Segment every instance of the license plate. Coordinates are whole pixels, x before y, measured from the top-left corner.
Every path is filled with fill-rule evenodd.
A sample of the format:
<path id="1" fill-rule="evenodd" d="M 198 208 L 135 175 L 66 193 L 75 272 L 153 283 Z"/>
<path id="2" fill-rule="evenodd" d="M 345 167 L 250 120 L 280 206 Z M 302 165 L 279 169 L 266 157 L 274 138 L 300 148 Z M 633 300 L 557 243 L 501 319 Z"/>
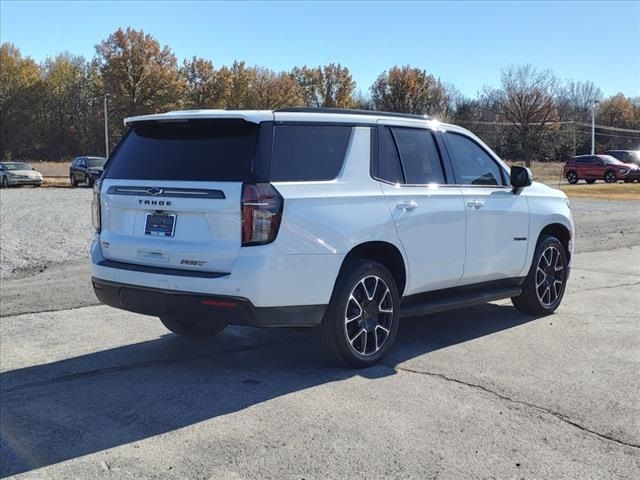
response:
<path id="1" fill-rule="evenodd" d="M 163 237 L 174 237 L 176 215 L 170 214 L 147 213 L 145 227 L 145 234 L 147 235 Z"/>

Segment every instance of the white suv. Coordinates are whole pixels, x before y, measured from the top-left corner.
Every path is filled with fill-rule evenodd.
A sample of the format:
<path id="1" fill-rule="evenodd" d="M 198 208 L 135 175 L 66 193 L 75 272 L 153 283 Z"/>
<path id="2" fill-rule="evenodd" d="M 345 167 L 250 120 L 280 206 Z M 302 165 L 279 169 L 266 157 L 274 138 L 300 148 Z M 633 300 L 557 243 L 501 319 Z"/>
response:
<path id="1" fill-rule="evenodd" d="M 392 348 L 400 317 L 415 316 L 507 298 L 524 313 L 539 315 L 552 313 L 561 302 L 569 273 L 574 228 L 567 198 L 562 192 L 534 182 L 527 168 L 509 167 L 478 138 L 463 128 L 417 116 L 348 110 L 290 108 L 276 111 L 186 111 L 127 118 L 129 130 L 109 159 L 102 180 L 95 184 L 93 213 L 96 236 L 91 250 L 93 287 L 99 299 L 109 306 L 159 317 L 167 328 L 180 335 L 204 337 L 218 334 L 228 324 L 279 327 L 314 327 L 331 355 L 342 364 L 359 367 L 374 364 Z"/>

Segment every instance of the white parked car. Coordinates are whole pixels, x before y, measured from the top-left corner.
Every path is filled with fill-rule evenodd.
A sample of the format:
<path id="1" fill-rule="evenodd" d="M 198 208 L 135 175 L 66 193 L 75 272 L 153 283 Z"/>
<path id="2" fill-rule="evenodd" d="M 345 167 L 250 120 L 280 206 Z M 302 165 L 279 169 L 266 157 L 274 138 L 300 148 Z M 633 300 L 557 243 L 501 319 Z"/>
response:
<path id="1" fill-rule="evenodd" d="M 6 188 L 10 186 L 25 185 L 31 185 L 37 187 L 41 186 L 43 182 L 43 178 L 41 174 L 28 164 L 23 162 L 0 162 L 0 185 L 2 188 Z"/>
<path id="2" fill-rule="evenodd" d="M 96 236 L 91 250 L 93 287 L 101 302 L 118 308 L 159 317 L 167 328 L 180 335 L 199 337 L 216 335 L 228 324 L 281 327 L 314 327 L 333 358 L 346 365 L 360 367 L 374 364 L 389 351 L 396 336 L 400 317 L 417 316 L 511 297 L 516 308 L 528 314 L 543 315 L 554 312 L 562 300 L 569 274 L 574 227 L 567 197 L 560 191 L 532 181 L 529 170 L 519 167 L 510 168 L 478 138 L 463 128 L 411 115 L 324 109 L 286 109 L 275 111 L 186 111 L 127 118 L 129 130 L 106 164 L 103 177 L 95 184 L 93 213 Z"/>

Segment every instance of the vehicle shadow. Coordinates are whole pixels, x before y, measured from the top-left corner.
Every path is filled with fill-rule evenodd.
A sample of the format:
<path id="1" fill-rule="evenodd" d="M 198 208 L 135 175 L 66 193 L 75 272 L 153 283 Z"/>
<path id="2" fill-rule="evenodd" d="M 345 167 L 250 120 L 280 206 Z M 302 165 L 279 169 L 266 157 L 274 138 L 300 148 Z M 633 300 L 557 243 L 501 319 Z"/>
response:
<path id="1" fill-rule="evenodd" d="M 402 362 L 444 348 L 521 325 L 535 319 L 522 315 L 510 306 L 487 304 L 475 308 L 402 321 L 395 348 L 384 364 L 364 370 L 348 370 L 330 366 L 310 334 L 285 330 L 257 330 L 232 328 L 213 342 L 186 341 L 173 335 L 49 363 L 6 372 L 0 375 L 1 402 L 0 415 L 0 476 L 5 477 L 151 437 L 244 409 L 271 399 L 315 386 L 358 376 L 373 379 L 395 374 L 395 366 Z"/>

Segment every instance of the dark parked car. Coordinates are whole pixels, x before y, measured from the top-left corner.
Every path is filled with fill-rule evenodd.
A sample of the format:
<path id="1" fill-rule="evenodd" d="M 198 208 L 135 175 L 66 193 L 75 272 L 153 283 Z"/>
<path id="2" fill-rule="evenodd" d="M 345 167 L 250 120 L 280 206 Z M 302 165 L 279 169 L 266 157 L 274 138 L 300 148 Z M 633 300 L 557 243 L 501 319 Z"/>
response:
<path id="1" fill-rule="evenodd" d="M 573 158 L 567 162 L 564 167 L 563 174 L 570 184 L 576 184 L 580 179 L 584 179 L 588 183 L 593 183 L 597 180 L 603 180 L 608 183 L 614 183 L 620 180 L 631 181 L 640 178 L 640 167 L 624 163 L 609 155 L 581 155 Z"/>
<path id="2" fill-rule="evenodd" d="M 605 152 L 606 155 L 610 155 L 624 163 L 632 165 L 640 166 L 640 150 L 609 150 Z M 626 181 L 633 181 L 634 179 L 626 179 Z M 640 178 L 635 178 L 636 180 L 640 180 Z"/>
<path id="3" fill-rule="evenodd" d="M 103 171 L 104 164 L 106 163 L 106 158 L 100 157 L 82 156 L 74 159 L 70 167 L 70 181 L 73 188 L 79 184 L 83 184 L 89 187 L 93 186 L 93 183 L 99 178 Z"/>

